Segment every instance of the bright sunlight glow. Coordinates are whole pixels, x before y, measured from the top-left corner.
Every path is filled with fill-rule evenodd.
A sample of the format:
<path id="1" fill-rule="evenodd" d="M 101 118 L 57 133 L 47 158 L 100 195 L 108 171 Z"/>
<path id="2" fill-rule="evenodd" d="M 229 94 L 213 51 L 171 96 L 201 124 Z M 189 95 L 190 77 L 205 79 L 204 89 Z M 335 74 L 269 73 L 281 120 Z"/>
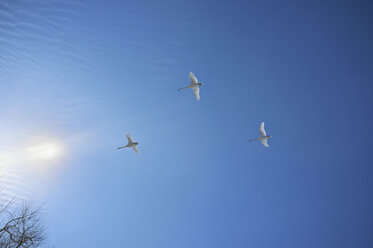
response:
<path id="1" fill-rule="evenodd" d="M 45 141 L 33 145 L 27 148 L 26 149 L 26 154 L 27 158 L 34 162 L 56 162 L 62 157 L 63 153 L 63 149 L 62 145 L 55 141 Z"/>

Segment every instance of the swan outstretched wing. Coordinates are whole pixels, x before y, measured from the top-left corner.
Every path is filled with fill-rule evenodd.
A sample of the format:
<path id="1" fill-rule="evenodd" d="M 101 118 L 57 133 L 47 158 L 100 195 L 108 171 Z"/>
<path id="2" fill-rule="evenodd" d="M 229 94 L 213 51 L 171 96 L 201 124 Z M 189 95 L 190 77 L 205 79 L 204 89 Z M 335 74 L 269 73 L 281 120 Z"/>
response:
<path id="1" fill-rule="evenodd" d="M 262 122 L 259 129 L 261 137 L 266 137 L 267 136 L 264 128 L 264 122 Z"/>
<path id="2" fill-rule="evenodd" d="M 133 139 L 130 135 L 130 134 L 125 135 L 127 136 L 128 142 L 129 144 L 134 143 Z"/>
<path id="3" fill-rule="evenodd" d="M 269 147 L 268 142 L 267 144 L 267 139 L 263 139 L 265 140 L 261 140 L 261 143 L 264 145 L 262 146 Z"/>
<path id="4" fill-rule="evenodd" d="M 191 81 L 191 85 L 195 85 L 199 82 L 198 81 L 193 72 L 190 72 L 189 75 L 189 77 Z"/>
<path id="5" fill-rule="evenodd" d="M 137 152 L 136 153 L 140 154 L 139 153 L 139 152 L 136 145 L 135 147 L 134 145 L 133 150 Z"/>
<path id="6" fill-rule="evenodd" d="M 197 100 L 198 102 L 200 100 L 199 89 L 199 87 L 195 87 L 194 89 L 193 87 L 193 93 L 195 97 Z"/>

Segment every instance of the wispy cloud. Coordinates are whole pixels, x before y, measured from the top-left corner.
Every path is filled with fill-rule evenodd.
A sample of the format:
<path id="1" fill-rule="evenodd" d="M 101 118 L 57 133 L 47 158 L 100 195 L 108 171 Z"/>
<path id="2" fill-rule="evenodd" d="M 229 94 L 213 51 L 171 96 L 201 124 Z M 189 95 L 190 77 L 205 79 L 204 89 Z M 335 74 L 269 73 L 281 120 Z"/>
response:
<path id="1" fill-rule="evenodd" d="M 79 1 L 54 1 L 52 6 L 50 1 L 24 1 L 6 2 L 2 1 L 0 4 L 0 39 L 2 54 L 0 61 L 2 74 L 0 77 L 5 77 L 8 68 L 15 68 L 15 65 L 22 65 L 22 68 L 16 67 L 19 74 L 28 75 L 34 66 L 43 65 L 49 61 L 60 61 L 64 66 L 68 66 L 86 71 L 90 71 L 95 70 L 96 64 L 94 58 L 88 56 L 90 47 L 79 40 L 79 42 L 74 42 L 74 37 L 76 33 L 85 33 L 84 26 L 74 26 L 74 19 L 78 18 L 89 6 Z"/>

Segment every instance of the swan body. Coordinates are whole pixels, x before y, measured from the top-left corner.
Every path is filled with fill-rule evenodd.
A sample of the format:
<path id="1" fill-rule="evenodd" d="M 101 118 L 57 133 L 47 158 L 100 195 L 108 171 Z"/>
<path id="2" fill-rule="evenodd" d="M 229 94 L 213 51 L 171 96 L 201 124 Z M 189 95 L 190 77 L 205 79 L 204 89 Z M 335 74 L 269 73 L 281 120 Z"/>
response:
<path id="1" fill-rule="evenodd" d="M 139 152 L 137 148 L 138 142 L 134 142 L 133 138 L 129 135 L 131 134 L 127 134 L 128 144 L 125 146 L 119 147 L 117 148 L 118 150 L 123 148 L 132 147 L 136 152 L 137 153 L 139 154 Z"/>
<path id="2" fill-rule="evenodd" d="M 193 89 L 193 93 L 197 101 L 201 100 L 200 99 L 199 91 L 199 87 L 203 85 L 202 83 L 198 83 L 198 81 L 193 72 L 190 72 L 189 75 L 190 81 L 191 79 L 190 85 L 182 88 L 179 88 L 178 91 L 189 88 Z"/>
<path id="3" fill-rule="evenodd" d="M 270 146 L 268 145 L 267 141 L 273 137 L 271 136 L 266 134 L 266 132 L 264 128 L 264 122 L 262 122 L 259 129 L 260 133 L 260 137 L 258 138 L 251 139 L 248 141 L 252 142 L 250 141 L 260 140 L 263 146 L 268 147 Z"/>

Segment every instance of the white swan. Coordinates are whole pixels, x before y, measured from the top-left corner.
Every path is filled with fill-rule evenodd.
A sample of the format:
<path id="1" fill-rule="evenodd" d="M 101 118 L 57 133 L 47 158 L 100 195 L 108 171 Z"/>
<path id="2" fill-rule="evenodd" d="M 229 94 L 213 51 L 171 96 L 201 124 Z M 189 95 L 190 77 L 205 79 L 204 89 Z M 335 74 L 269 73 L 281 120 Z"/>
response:
<path id="1" fill-rule="evenodd" d="M 261 142 L 265 147 L 269 147 L 268 142 L 267 144 L 268 139 L 270 139 L 273 137 L 269 135 L 267 137 L 266 132 L 264 128 L 264 122 L 262 122 L 259 129 L 260 133 L 260 137 L 258 138 L 250 139 L 249 141 L 261 140 Z"/>
<path id="2" fill-rule="evenodd" d="M 190 88 L 194 89 L 193 90 L 193 93 L 195 97 L 197 100 L 198 101 L 200 100 L 199 89 L 199 87 L 203 85 L 202 83 L 198 83 L 198 81 L 194 74 L 192 73 L 194 72 L 190 72 L 189 75 L 189 77 L 191 81 L 190 85 L 182 88 L 177 89 L 179 90 L 179 91 L 183 89 Z"/>
<path id="3" fill-rule="evenodd" d="M 132 147 L 139 155 L 139 152 L 137 148 L 138 142 L 134 142 L 132 137 L 128 134 L 127 135 L 128 143 L 126 146 L 118 147 L 117 149 L 127 148 L 128 147 Z"/>

